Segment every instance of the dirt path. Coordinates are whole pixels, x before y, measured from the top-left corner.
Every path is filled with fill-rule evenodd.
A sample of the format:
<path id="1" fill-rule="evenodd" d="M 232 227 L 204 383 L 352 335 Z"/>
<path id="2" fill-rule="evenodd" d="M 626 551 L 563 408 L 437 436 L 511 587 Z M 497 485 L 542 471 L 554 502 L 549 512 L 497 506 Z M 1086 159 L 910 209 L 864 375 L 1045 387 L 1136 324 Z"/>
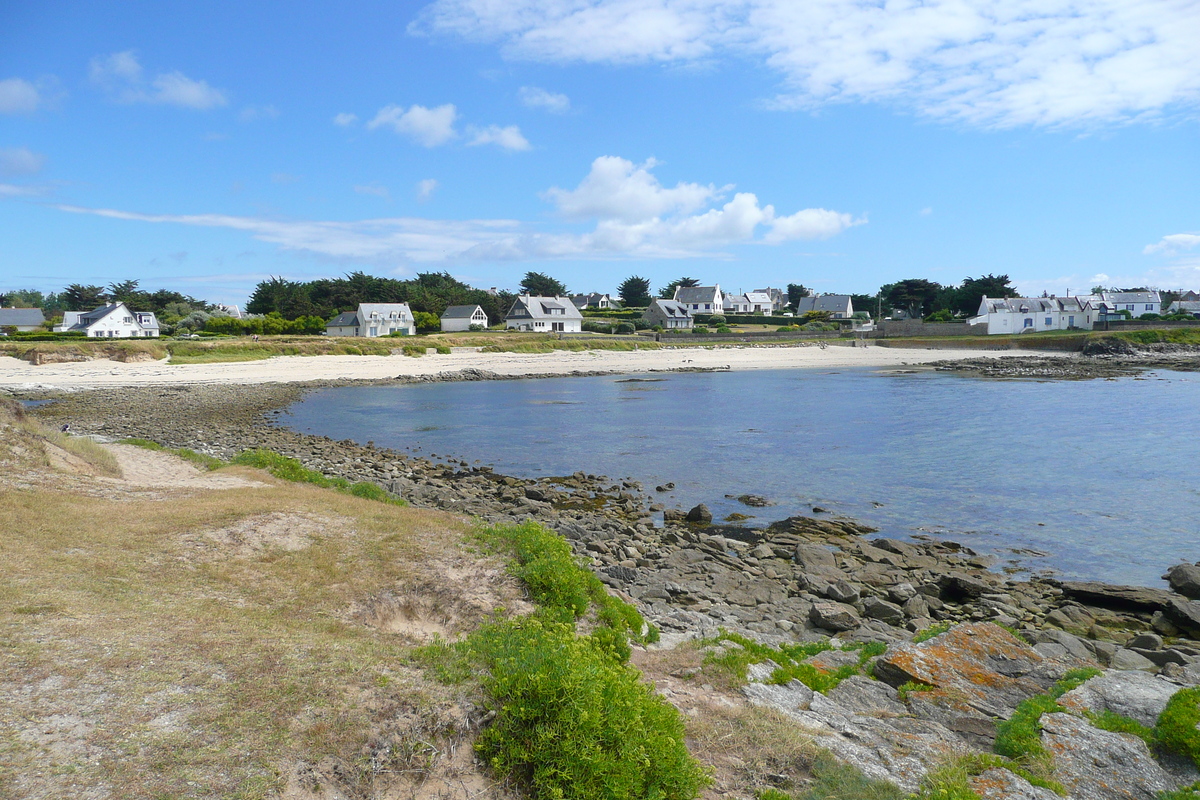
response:
<path id="1" fill-rule="evenodd" d="M 113 481 L 127 486 L 143 488 L 181 488 L 205 490 L 233 489 L 266 486 L 260 482 L 233 475 L 204 471 L 171 453 L 154 451 L 132 445 L 110 444 L 106 446 L 116 458 L 121 469 L 123 478 Z"/>

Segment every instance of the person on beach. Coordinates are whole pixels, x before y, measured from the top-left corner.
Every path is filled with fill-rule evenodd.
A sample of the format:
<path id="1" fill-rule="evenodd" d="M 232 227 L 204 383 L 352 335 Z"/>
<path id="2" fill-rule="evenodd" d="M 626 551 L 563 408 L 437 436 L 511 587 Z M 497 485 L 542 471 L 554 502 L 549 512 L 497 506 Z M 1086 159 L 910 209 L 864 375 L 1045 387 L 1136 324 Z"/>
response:
<path id="1" fill-rule="evenodd" d="M 64 434 L 69 432 L 70 428 L 70 423 L 66 423 L 61 426 L 60 431 Z"/>

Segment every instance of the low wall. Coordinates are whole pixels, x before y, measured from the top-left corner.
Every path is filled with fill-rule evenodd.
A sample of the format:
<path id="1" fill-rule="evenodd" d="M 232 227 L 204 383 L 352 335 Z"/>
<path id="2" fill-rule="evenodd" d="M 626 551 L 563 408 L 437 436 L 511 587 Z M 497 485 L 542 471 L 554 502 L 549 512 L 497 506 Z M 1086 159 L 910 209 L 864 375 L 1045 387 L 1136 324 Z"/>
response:
<path id="1" fill-rule="evenodd" d="M 1148 329 L 1183 328 L 1191 328 L 1200 327 L 1200 320 L 1155 321 L 1151 320 L 1122 320 L 1116 321 L 1099 322 L 1094 326 L 1094 331 L 1114 331 Z"/>
<path id="2" fill-rule="evenodd" d="M 928 323 L 921 320 L 909 319 L 905 320 L 883 320 L 877 325 L 882 337 L 908 337 L 931 336 L 936 337 L 959 336 L 987 336 L 986 324 L 970 325 L 964 322 L 938 323 Z"/>

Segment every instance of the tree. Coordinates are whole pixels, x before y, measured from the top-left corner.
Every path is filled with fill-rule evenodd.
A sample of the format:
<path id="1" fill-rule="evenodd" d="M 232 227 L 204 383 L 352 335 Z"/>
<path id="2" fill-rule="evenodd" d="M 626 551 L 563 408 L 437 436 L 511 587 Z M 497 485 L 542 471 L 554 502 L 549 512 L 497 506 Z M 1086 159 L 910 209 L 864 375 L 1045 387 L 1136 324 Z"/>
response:
<path id="1" fill-rule="evenodd" d="M 535 296 L 563 296 L 567 294 L 567 289 L 561 282 L 542 273 L 534 272 L 527 272 L 519 287 L 522 293 Z"/>
<path id="2" fill-rule="evenodd" d="M 123 302 L 132 310 L 149 310 L 150 297 L 148 293 L 138 289 L 139 281 L 131 279 L 110 284 L 108 288 L 108 294 L 113 302 Z"/>
<path id="3" fill-rule="evenodd" d="M 103 287 L 91 285 L 71 284 L 64 289 L 59 298 L 65 306 L 64 310 L 77 311 L 89 311 L 104 304 L 106 300 Z"/>
<path id="4" fill-rule="evenodd" d="M 21 308 L 42 308 L 45 299 L 41 291 L 34 290 L 13 290 L 0 294 L 0 307 Z"/>
<path id="5" fill-rule="evenodd" d="M 794 311 L 798 306 L 799 301 L 804 298 L 811 296 L 811 291 L 802 285 L 798 284 L 787 284 L 787 303 Z"/>
<path id="6" fill-rule="evenodd" d="M 680 287 L 688 288 L 698 286 L 700 280 L 688 277 L 682 277 L 671 282 L 661 289 L 659 293 L 659 298 L 664 299 L 674 299 L 676 289 Z"/>
<path id="7" fill-rule="evenodd" d="M 653 299 L 650 294 L 650 283 L 649 279 L 637 276 L 630 276 L 618 286 L 618 294 L 624 307 L 648 307 Z"/>
<path id="8" fill-rule="evenodd" d="M 851 303 L 856 313 L 861 312 L 865 313 L 872 318 L 881 312 L 879 295 L 875 294 L 868 295 L 864 294 L 851 294 Z"/>
<path id="9" fill-rule="evenodd" d="M 986 274 L 978 278 L 966 277 L 960 287 L 952 290 L 951 300 L 947 306 L 950 310 L 961 316 L 975 315 L 984 296 L 991 298 L 1005 298 L 1018 296 L 1016 289 L 1010 285 L 1010 279 L 1007 274 L 1001 275 Z"/>
<path id="10" fill-rule="evenodd" d="M 942 288 L 940 284 L 924 279 L 906 279 L 880 288 L 885 302 L 889 307 L 905 309 L 911 318 L 923 318 L 926 306 L 932 305 Z"/>

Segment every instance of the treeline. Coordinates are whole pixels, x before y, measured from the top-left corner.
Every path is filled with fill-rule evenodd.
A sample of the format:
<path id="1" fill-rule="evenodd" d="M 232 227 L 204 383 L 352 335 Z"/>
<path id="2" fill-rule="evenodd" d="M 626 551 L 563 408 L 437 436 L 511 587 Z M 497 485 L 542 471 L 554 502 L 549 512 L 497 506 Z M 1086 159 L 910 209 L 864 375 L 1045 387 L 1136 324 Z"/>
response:
<path id="1" fill-rule="evenodd" d="M 175 291 L 160 289 L 152 292 L 140 289 L 138 280 L 125 280 L 105 286 L 77 284 L 70 284 L 58 292 L 45 293 L 35 290 L 12 290 L 0 292 L 0 306 L 9 307 L 40 308 L 46 317 L 61 316 L 66 311 L 89 311 L 110 302 L 124 302 L 131 309 L 139 311 L 151 311 L 158 315 L 174 313 L 182 317 L 193 311 L 211 311 L 215 306 L 202 300 Z"/>
<path id="2" fill-rule="evenodd" d="M 408 303 L 414 312 L 423 312 L 440 317 L 447 307 L 455 305 L 480 305 L 488 316 L 490 324 L 498 324 L 510 308 L 515 296 L 509 292 L 492 293 L 471 287 L 445 273 L 421 273 L 409 280 L 376 277 L 360 272 L 353 272 L 342 278 L 322 279 L 306 282 L 292 281 L 279 277 L 260 282 L 255 288 L 245 309 L 248 313 L 266 315 L 274 312 L 289 321 L 308 316 L 329 319 L 342 312 L 355 310 L 360 303 Z"/>

